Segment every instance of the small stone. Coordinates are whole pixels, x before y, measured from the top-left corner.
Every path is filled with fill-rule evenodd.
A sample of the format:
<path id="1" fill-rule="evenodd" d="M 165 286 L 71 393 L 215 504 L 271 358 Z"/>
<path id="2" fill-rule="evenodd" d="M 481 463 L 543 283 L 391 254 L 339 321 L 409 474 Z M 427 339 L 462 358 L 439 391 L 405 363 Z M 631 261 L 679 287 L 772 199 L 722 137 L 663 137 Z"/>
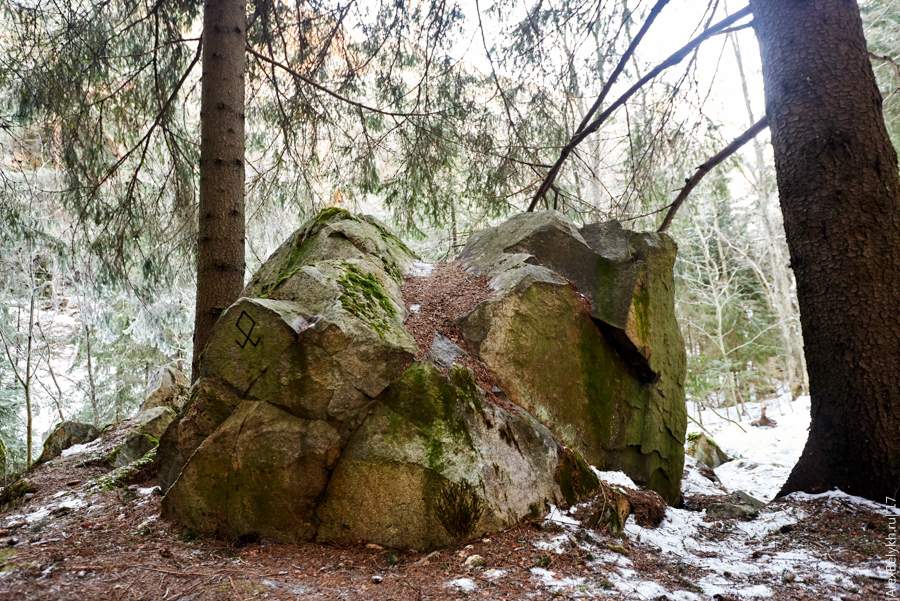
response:
<path id="1" fill-rule="evenodd" d="M 34 499 L 34 493 L 26 493 L 23 497 L 23 498 L 25 502 L 30 501 L 33 497 Z"/>
<path id="2" fill-rule="evenodd" d="M 142 522 L 137 528 L 137 533 L 143 536 L 146 536 L 150 534 L 154 520 L 153 519 L 149 519 Z"/>
<path id="3" fill-rule="evenodd" d="M 440 334 L 435 334 L 432 345 L 426 356 L 440 366 L 447 368 L 451 367 L 458 358 L 467 356 L 465 352 L 451 340 Z"/>
<path id="4" fill-rule="evenodd" d="M 373 575 L 371 579 L 372 583 L 377 584 L 379 584 L 383 582 L 383 577 L 379 575 Z"/>
<path id="5" fill-rule="evenodd" d="M 427 565 L 429 564 L 440 555 L 440 551 L 433 551 L 425 556 L 418 560 L 414 565 Z"/>
<path id="6" fill-rule="evenodd" d="M 620 545 L 614 544 L 608 544 L 607 547 L 609 550 L 624 556 L 626 557 L 630 556 L 629 550 L 624 547 Z"/>
<path id="7" fill-rule="evenodd" d="M 745 492 L 741 490 L 736 490 L 732 496 L 741 504 L 748 505 L 756 509 L 760 509 L 765 507 L 765 503 L 757 499 Z"/>
<path id="8" fill-rule="evenodd" d="M 726 503 L 713 503 L 708 506 L 706 513 L 707 517 L 713 520 L 739 519 L 747 521 L 758 517 L 758 511 L 749 505 Z"/>
<path id="9" fill-rule="evenodd" d="M 475 554 L 466 558 L 464 562 L 464 566 L 471 567 L 483 567 L 487 564 L 481 555 Z"/>
<path id="10" fill-rule="evenodd" d="M 383 546 L 373 543 L 367 543 L 365 546 L 366 549 L 375 550 L 383 550 L 384 548 Z"/>

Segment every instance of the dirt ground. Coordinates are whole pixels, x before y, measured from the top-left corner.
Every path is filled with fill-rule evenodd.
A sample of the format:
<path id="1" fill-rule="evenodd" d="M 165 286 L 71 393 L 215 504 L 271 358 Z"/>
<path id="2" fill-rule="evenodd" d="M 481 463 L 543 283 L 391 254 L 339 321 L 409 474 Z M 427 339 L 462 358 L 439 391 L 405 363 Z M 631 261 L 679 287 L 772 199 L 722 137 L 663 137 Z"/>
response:
<path id="1" fill-rule="evenodd" d="M 13 600 L 156 599 L 358 599 L 412 601 L 469 597 L 491 599 L 664 599 L 709 598 L 724 601 L 738 597 L 705 595 L 696 584 L 703 571 L 648 544 L 584 529 L 567 529 L 551 521 L 524 524 L 453 548 L 427 552 L 386 549 L 373 545 L 342 546 L 324 543 L 288 545 L 266 540 L 243 542 L 199 538 L 196 533 L 159 519 L 160 498 L 151 469 L 143 471 L 104 491 L 90 485 L 108 471 L 90 459 L 101 456 L 112 445 L 105 443 L 88 453 L 62 458 L 37 468 L 30 476 L 38 491 L 23 505 L 0 512 L 0 598 Z M 801 504 L 807 517 L 746 545 L 760 547 L 760 556 L 801 547 L 827 561 L 852 567 L 885 555 L 888 527 L 886 516 L 855 507 L 838 507 L 816 501 Z M 884 579 L 855 575 L 838 585 L 808 577 L 803 580 L 765 573 L 754 577 L 780 600 L 846 599 L 853 600 L 887 598 Z M 622 582 L 655 581 L 669 593 L 648 598 Z M 711 523 L 698 536 L 728 538 L 738 531 L 723 523 Z M 692 498 L 690 505 L 698 510 L 715 499 Z"/>

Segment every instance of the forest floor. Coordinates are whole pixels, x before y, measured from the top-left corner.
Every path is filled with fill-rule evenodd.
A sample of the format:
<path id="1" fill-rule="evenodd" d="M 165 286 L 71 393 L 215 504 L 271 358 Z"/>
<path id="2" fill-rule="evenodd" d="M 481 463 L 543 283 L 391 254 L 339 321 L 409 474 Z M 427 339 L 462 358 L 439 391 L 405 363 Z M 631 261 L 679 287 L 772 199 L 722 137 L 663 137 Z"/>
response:
<path id="1" fill-rule="evenodd" d="M 152 470 L 145 470 L 104 489 L 95 485 L 108 480 L 107 470 L 96 460 L 115 446 L 119 427 L 93 443 L 71 448 L 65 456 L 39 467 L 29 476 L 38 489 L 24 505 L 0 513 L 0 598 L 5 599 L 303 599 L 360 599 L 410 601 L 469 597 L 479 599 L 599 599 L 672 600 L 705 599 L 848 600 L 890 598 L 900 594 L 890 580 L 889 562 L 897 556 L 892 538 L 900 511 L 837 492 L 814 496 L 796 495 L 768 504 L 754 521 L 708 520 L 703 509 L 732 492 L 708 479 L 710 472 L 688 457 L 684 480 L 685 508 L 668 510 L 666 521 L 657 529 L 640 528 L 629 519 L 624 539 L 584 528 L 567 512 L 555 510 L 540 522 L 528 523 L 451 548 L 429 553 L 386 549 L 373 545 L 344 546 L 322 543 L 287 545 L 265 540 L 244 544 L 205 538 L 159 518 L 160 501 Z M 730 444 L 722 444 L 736 459 L 718 470 L 741 482 L 747 491 L 765 500 L 778 488 L 771 476 L 788 470 L 782 448 L 772 447 L 767 454 L 778 461 L 760 464 L 766 445 L 782 439 L 802 448 L 808 400 L 788 404 L 789 413 L 768 412 L 780 425 L 764 432 L 741 421 L 745 433 L 723 419 L 716 426 L 707 417 L 705 427 Z M 622 473 L 602 473 L 612 485 L 632 485 Z"/>

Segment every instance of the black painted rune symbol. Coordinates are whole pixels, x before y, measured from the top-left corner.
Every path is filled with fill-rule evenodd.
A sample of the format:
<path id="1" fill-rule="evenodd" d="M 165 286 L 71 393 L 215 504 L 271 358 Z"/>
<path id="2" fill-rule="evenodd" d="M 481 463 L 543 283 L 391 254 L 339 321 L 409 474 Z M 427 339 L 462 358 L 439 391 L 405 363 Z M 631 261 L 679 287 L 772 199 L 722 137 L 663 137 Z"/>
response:
<path id="1" fill-rule="evenodd" d="M 256 341 L 251 340 L 250 337 L 255 327 L 256 323 L 251 316 L 244 311 L 243 310 L 236 324 L 237 329 L 246 337 L 243 343 L 237 340 L 235 341 L 242 349 L 245 348 L 248 342 L 255 347 L 259 344 L 262 336 L 258 336 Z M 249 331 L 245 331 L 244 327 L 242 327 L 242 322 L 249 322 Z"/>

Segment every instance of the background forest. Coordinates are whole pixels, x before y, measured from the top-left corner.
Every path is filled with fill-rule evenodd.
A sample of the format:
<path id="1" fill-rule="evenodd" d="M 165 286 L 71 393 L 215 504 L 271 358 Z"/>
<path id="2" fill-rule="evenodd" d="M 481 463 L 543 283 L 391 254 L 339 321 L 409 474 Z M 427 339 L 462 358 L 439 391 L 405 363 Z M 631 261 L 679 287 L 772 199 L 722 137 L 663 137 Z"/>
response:
<path id="1" fill-rule="evenodd" d="M 291 5 L 259 0 L 248 5 L 246 148 L 247 277 L 304 220 L 328 205 L 374 214 L 391 223 L 426 261 L 450 260 L 473 232 L 528 207 L 544 174 L 600 96 L 622 94 L 699 31 L 729 14 L 724 2 L 672 1 L 644 39 L 642 27 L 654 5 L 638 0 L 499 2 L 301 2 Z M 20 471 L 55 422 L 71 418 L 100 425 L 131 416 L 154 372 L 164 364 L 190 370 L 196 269 L 201 5 L 190 2 L 15 2 L 3 0 L 0 47 L 0 438 L 8 451 L 7 472 Z M 801 395 L 807 388 L 795 289 L 779 209 L 770 149 L 765 131 L 699 183 L 668 231 L 679 244 L 677 310 L 688 353 L 688 400 L 729 416 L 745 402 L 781 394 Z M 641 89 L 576 150 L 538 208 L 553 208 L 582 223 L 618 219 L 628 228 L 655 230 L 687 176 L 763 115 L 758 49 L 751 29 L 739 25 L 711 39 Z M 870 54 L 885 101 L 885 118 L 896 147 L 900 142 L 900 4 L 891 0 L 861 2 Z M 610 90 L 604 84 L 635 39 L 640 42 Z"/>

